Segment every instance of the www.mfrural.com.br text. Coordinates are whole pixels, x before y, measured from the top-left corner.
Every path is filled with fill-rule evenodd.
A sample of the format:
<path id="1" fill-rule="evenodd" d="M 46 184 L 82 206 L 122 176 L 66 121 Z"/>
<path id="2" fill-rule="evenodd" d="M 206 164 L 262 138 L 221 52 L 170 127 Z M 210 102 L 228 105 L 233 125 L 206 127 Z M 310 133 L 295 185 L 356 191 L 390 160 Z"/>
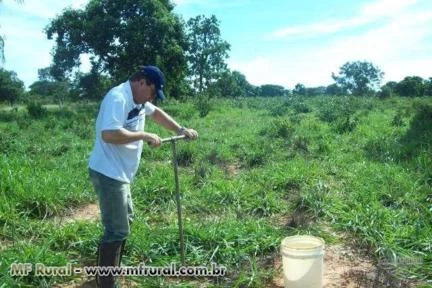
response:
<path id="1" fill-rule="evenodd" d="M 32 275 L 33 276 L 41 276 L 45 277 L 54 276 L 70 276 L 79 274 L 83 274 L 87 276 L 106 276 L 110 275 L 117 276 L 134 276 L 153 277 L 157 276 L 168 277 L 188 277 L 192 276 L 213 277 L 223 277 L 226 273 L 226 267 L 222 265 L 217 265 L 216 263 L 212 263 L 210 267 L 202 266 L 178 266 L 174 263 L 164 267 L 154 266 L 146 266 L 143 262 L 136 266 L 128 266 L 114 267 L 110 266 L 104 267 L 95 266 L 73 267 L 71 263 L 69 263 L 63 266 L 49 266 L 42 263 L 38 263 L 34 264 L 30 263 L 13 263 L 10 267 L 10 275 L 15 277 Z"/>

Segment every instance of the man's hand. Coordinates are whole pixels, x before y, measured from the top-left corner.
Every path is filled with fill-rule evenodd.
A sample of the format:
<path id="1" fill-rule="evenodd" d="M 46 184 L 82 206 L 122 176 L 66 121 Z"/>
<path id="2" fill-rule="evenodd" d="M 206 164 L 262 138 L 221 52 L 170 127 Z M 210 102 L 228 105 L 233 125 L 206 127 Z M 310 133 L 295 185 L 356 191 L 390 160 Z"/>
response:
<path id="1" fill-rule="evenodd" d="M 198 134 L 196 130 L 182 127 L 182 128 L 179 129 L 178 134 L 180 135 L 184 135 L 189 139 L 194 140 L 198 138 Z"/>
<path id="2" fill-rule="evenodd" d="M 144 132 L 144 135 L 143 140 L 148 143 L 149 143 L 150 146 L 155 147 L 159 147 L 161 144 L 161 138 L 157 135 L 152 133 L 148 133 Z"/>

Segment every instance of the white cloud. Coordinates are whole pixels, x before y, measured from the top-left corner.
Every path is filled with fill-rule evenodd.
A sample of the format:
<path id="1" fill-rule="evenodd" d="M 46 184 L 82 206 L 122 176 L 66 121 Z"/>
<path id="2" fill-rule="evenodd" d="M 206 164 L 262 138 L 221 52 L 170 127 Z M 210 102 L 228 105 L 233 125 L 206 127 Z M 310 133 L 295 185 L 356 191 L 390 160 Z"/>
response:
<path id="1" fill-rule="evenodd" d="M 330 20 L 306 25 L 296 26 L 291 26 L 279 29 L 268 34 L 264 38 L 268 40 L 285 38 L 291 36 L 315 36 L 325 34 L 335 33 L 340 31 L 349 29 L 376 22 L 384 18 L 391 17 L 401 14 L 407 9 L 417 3 L 417 0 L 379 0 L 379 1 L 363 6 L 358 16 L 348 19 Z"/>
<path id="2" fill-rule="evenodd" d="M 416 1 L 392 1 L 382 0 L 364 7 L 360 13 L 361 15 L 350 20 L 336 20 L 323 27 L 318 28 L 319 24 L 313 24 L 300 27 L 293 27 L 286 31 L 293 35 L 307 31 L 311 34 L 316 33 L 321 35 L 329 31 L 337 32 L 359 24 L 366 19 L 366 14 L 373 18 L 386 15 L 387 20 L 369 26 L 361 32 L 349 36 L 341 35 L 329 39 L 328 37 L 317 38 L 321 44 L 314 42 L 314 46 L 307 46 L 303 41 L 287 44 L 279 43 L 280 50 L 264 56 L 257 56 L 251 60 L 237 61 L 231 60 L 229 64 L 231 68 L 242 72 L 253 85 L 261 85 L 267 83 L 279 84 L 291 89 L 299 82 L 309 87 L 318 86 L 325 86 L 333 83 L 331 72 L 338 73 L 341 66 L 348 61 L 369 61 L 385 72 L 384 81 L 401 81 L 405 76 L 416 75 L 425 78 L 432 77 L 432 73 L 429 67 L 432 67 L 432 42 L 428 39 L 432 39 L 432 10 L 428 9 L 418 9 L 413 6 Z M 389 10 L 386 9 L 390 3 L 395 3 L 394 7 Z"/>
<path id="3" fill-rule="evenodd" d="M 404 11 L 411 6 L 416 5 L 419 1 L 417 0 L 381 0 L 365 5 L 361 10 L 361 15 L 364 16 L 374 17 L 377 18 L 386 16 L 390 16 Z"/>
<path id="4" fill-rule="evenodd" d="M 288 55 L 274 55 L 256 58 L 246 62 L 230 60 L 228 64 L 232 70 L 236 70 L 244 74 L 250 83 L 257 86 L 265 84 L 276 84 L 281 85 L 287 88 L 292 89 L 297 83 L 301 83 L 309 87 L 331 84 L 331 66 L 333 65 L 335 70 L 338 66 L 328 59 L 315 59 L 310 57 L 314 56 L 311 52 L 300 55 L 292 55 L 297 57 L 285 57 Z"/>
<path id="5" fill-rule="evenodd" d="M 1 22 L 0 33 L 5 39 L 5 56 L 6 60 L 4 64 L 5 69 L 16 71 L 19 78 L 25 82 L 27 87 L 37 80 L 37 70 L 49 66 L 52 60 L 50 53 L 55 42 L 47 40 L 47 37 L 43 30 L 56 15 L 60 14 L 63 9 L 67 7 L 80 8 L 88 2 L 88 0 L 70 0 L 66 1 L 51 0 L 37 1 L 25 1 L 21 4 L 14 1 L 6 1 L 1 4 L 2 8 L 0 11 Z M 88 70 L 88 59 L 83 56 L 83 70 Z"/>

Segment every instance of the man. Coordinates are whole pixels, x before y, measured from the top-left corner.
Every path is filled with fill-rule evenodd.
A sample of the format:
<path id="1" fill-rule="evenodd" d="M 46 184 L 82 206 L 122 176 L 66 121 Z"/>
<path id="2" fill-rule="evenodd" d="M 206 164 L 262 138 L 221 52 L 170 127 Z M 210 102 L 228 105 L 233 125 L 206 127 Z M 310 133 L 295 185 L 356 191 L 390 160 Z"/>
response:
<path id="1" fill-rule="evenodd" d="M 145 116 L 149 116 L 157 123 L 181 135 L 185 135 L 191 139 L 195 139 L 199 136 L 195 130 L 182 127 L 177 122 L 161 109 L 151 103 L 157 99 L 164 100 L 164 95 L 162 90 L 165 80 L 163 73 L 156 66 L 143 66 L 129 80 L 111 89 L 103 99 L 96 122 L 96 141 L 89 162 L 89 172 L 91 181 L 98 196 L 102 222 L 104 227 L 104 233 L 99 246 L 97 264 L 99 266 L 119 266 L 122 252 L 127 238 L 130 233 L 130 225 L 132 221 L 133 213 L 130 185 L 138 168 L 143 147 L 143 142 L 147 142 L 155 148 L 161 145 L 161 140 L 158 135 L 144 132 Z M 114 277 L 111 275 L 96 277 L 99 287 L 116 287 Z"/>

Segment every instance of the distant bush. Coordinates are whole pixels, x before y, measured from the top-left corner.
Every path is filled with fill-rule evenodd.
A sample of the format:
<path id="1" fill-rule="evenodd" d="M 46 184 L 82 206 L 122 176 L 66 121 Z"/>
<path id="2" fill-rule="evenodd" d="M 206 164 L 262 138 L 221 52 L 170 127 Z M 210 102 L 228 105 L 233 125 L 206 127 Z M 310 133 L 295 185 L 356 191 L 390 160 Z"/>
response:
<path id="1" fill-rule="evenodd" d="M 386 86 L 385 86 L 381 89 L 382 90 L 378 92 L 377 96 L 382 99 L 388 98 L 392 96 L 392 89 Z"/>
<path id="2" fill-rule="evenodd" d="M 432 134 L 432 105 L 424 104 L 415 105 L 416 114 L 411 120 L 410 124 L 410 128 L 405 136 L 405 142 L 414 144 L 415 142 L 420 143 L 424 143 L 428 147 L 432 148 L 431 141 L 430 141 Z M 420 144 L 415 146 L 421 146 Z"/>
<path id="3" fill-rule="evenodd" d="M 287 114 L 289 105 L 287 102 L 285 102 L 272 106 L 269 107 L 270 114 L 273 116 L 282 116 L 286 114 Z"/>
<path id="4" fill-rule="evenodd" d="M 335 124 L 335 131 L 339 133 L 341 133 L 352 132 L 356 127 L 359 121 L 359 119 L 350 115 L 344 118 L 338 119 Z"/>
<path id="5" fill-rule="evenodd" d="M 194 102 L 195 106 L 199 113 L 199 116 L 202 118 L 208 115 L 212 108 L 208 95 L 203 94 L 196 96 L 199 98 Z"/>
<path id="6" fill-rule="evenodd" d="M 289 139 L 292 137 L 295 131 L 293 124 L 287 119 L 280 118 L 274 120 L 270 123 L 269 127 L 261 131 L 261 135 L 267 135 L 271 137 Z"/>
<path id="7" fill-rule="evenodd" d="M 354 112 L 354 110 L 347 97 L 342 98 L 338 98 L 334 97 L 335 98 L 328 98 L 328 101 L 327 101 L 321 105 L 318 111 L 318 116 L 320 120 L 326 122 L 331 123 L 341 118 L 346 118 Z"/>
<path id="8" fill-rule="evenodd" d="M 47 109 L 37 102 L 29 102 L 26 107 L 30 116 L 33 118 L 42 118 L 46 116 L 47 114 Z"/>
<path id="9" fill-rule="evenodd" d="M 319 103 L 318 101 L 317 115 L 320 120 L 328 123 L 337 122 L 337 120 L 350 122 L 354 122 L 355 118 L 352 118 L 355 112 L 362 110 L 362 113 L 368 113 L 374 106 L 373 98 L 346 97 L 331 97 L 327 98 L 323 98 Z M 349 118 L 349 120 L 345 120 Z"/>
<path id="10" fill-rule="evenodd" d="M 311 109 L 303 102 L 298 102 L 294 104 L 293 103 L 293 108 L 296 113 L 307 113 L 311 112 Z"/>

